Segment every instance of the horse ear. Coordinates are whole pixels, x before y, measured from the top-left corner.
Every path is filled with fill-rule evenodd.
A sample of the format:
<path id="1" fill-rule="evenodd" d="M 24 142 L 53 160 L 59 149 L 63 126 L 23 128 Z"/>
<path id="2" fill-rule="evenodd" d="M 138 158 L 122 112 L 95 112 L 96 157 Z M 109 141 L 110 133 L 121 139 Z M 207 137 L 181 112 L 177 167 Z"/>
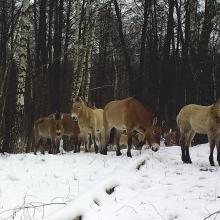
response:
<path id="1" fill-rule="evenodd" d="M 55 113 L 53 118 L 56 120 L 59 120 L 61 117 L 61 113 L 59 111 L 55 111 L 57 112 Z"/>
<path id="2" fill-rule="evenodd" d="M 80 101 L 80 97 L 78 95 L 75 100 L 75 102 L 79 102 Z"/>
<path id="3" fill-rule="evenodd" d="M 161 124 L 163 128 L 164 126 L 165 128 L 166 123 L 164 119 Z"/>
<path id="4" fill-rule="evenodd" d="M 76 98 L 74 96 L 72 99 L 72 105 L 75 101 L 76 103 Z"/>
<path id="5" fill-rule="evenodd" d="M 61 115 L 61 120 L 62 120 L 64 116 L 63 115 L 62 113 Z"/>
<path id="6" fill-rule="evenodd" d="M 78 100 L 79 102 L 83 102 L 82 96 L 81 98 L 79 95 Z"/>
<path id="7" fill-rule="evenodd" d="M 156 125 L 158 120 L 157 117 L 154 117 L 153 121 L 153 125 Z"/>

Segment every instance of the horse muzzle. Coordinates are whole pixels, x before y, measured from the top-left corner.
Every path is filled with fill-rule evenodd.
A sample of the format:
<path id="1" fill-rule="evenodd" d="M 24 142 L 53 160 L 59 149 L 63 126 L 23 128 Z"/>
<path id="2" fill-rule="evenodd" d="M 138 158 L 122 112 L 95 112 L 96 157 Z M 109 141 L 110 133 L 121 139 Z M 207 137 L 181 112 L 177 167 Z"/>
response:
<path id="1" fill-rule="evenodd" d="M 57 130 L 56 133 L 57 137 L 60 137 L 61 135 L 61 130 Z"/>
<path id="2" fill-rule="evenodd" d="M 77 115 L 74 113 L 72 113 L 71 116 L 73 120 L 73 121 L 77 122 L 78 120 Z"/>
<path id="3" fill-rule="evenodd" d="M 160 146 L 159 144 L 152 144 L 151 149 L 153 150 L 151 151 L 157 152 L 159 150 Z"/>

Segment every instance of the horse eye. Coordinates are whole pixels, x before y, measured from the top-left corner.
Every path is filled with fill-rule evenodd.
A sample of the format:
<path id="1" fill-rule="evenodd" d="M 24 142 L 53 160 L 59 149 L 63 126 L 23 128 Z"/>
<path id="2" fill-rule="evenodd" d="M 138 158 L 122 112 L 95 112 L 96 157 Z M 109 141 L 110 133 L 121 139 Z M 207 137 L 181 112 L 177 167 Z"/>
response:
<path id="1" fill-rule="evenodd" d="M 78 106 L 78 109 L 80 109 L 80 106 Z"/>

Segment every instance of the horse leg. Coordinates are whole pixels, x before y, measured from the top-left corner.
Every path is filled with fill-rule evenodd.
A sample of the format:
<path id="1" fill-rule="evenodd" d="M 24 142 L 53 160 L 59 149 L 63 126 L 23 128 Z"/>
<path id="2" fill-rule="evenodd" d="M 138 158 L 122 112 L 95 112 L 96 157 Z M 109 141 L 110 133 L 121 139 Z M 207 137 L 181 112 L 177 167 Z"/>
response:
<path id="1" fill-rule="evenodd" d="M 121 150 L 120 144 L 120 140 L 121 134 L 120 132 L 116 130 L 116 143 L 117 147 L 116 152 L 116 156 L 121 156 L 122 154 L 120 150 Z"/>
<path id="2" fill-rule="evenodd" d="M 87 154 L 88 150 L 88 137 L 85 136 L 84 139 L 84 143 L 85 151 Z"/>
<path id="3" fill-rule="evenodd" d="M 211 166 L 215 166 L 213 158 L 213 153 L 215 146 L 215 140 L 211 138 L 209 138 L 210 147 L 210 151 L 209 160 Z"/>
<path id="4" fill-rule="evenodd" d="M 94 131 L 92 133 L 92 138 L 94 145 L 95 153 L 98 153 L 98 146 L 96 142 L 96 135 Z"/>
<path id="5" fill-rule="evenodd" d="M 105 132 L 105 145 L 100 153 L 104 155 L 107 155 L 107 148 L 109 143 L 110 135 L 110 128 L 104 124 Z"/>
<path id="6" fill-rule="evenodd" d="M 41 154 L 45 154 L 45 147 L 47 142 L 46 138 L 45 141 L 43 138 L 41 148 Z"/>
<path id="7" fill-rule="evenodd" d="M 190 156 L 189 149 L 189 145 L 190 147 L 193 137 L 194 139 L 195 133 L 192 129 L 191 132 L 189 134 L 186 146 L 186 163 L 192 163 Z"/>
<path id="8" fill-rule="evenodd" d="M 93 137 L 92 134 L 89 134 L 88 137 L 88 151 L 91 152 L 91 146 L 93 141 Z"/>
<path id="9" fill-rule="evenodd" d="M 83 138 L 79 135 L 77 137 L 77 152 L 80 152 L 80 148 L 83 142 Z"/>
<path id="10" fill-rule="evenodd" d="M 34 147 L 34 153 L 36 156 L 37 152 L 37 151 L 39 147 L 40 140 L 36 138 L 35 140 Z"/>
<path id="11" fill-rule="evenodd" d="M 128 157 L 132 157 L 131 154 L 132 140 L 132 129 L 127 129 L 128 142 L 127 155 Z"/>
<path id="12" fill-rule="evenodd" d="M 76 153 L 78 149 L 77 150 L 78 146 L 78 143 L 79 141 L 77 137 L 72 138 L 74 139 L 74 153 Z"/>
<path id="13" fill-rule="evenodd" d="M 220 164 L 220 140 L 218 140 L 217 145 L 217 159 L 219 166 Z"/>
<path id="14" fill-rule="evenodd" d="M 186 154 L 186 145 L 185 147 L 186 143 L 185 145 L 185 139 L 186 139 L 185 135 L 181 134 L 180 141 L 181 150 L 182 154 L 181 158 L 182 158 L 183 163 L 187 163 Z"/>
<path id="15" fill-rule="evenodd" d="M 100 144 L 99 148 L 99 152 L 101 152 L 103 149 L 103 137 L 104 135 L 102 130 L 99 134 L 99 144 Z"/>
<path id="16" fill-rule="evenodd" d="M 92 137 L 94 144 L 95 153 L 98 153 L 98 146 L 96 142 L 96 137 L 93 133 Z"/>
<path id="17" fill-rule="evenodd" d="M 51 141 L 51 150 L 52 154 L 56 154 L 56 142 L 55 138 L 52 138 Z"/>
<path id="18" fill-rule="evenodd" d="M 84 152 L 88 152 L 88 148 L 87 144 L 88 140 L 88 133 L 84 132 L 86 133 L 81 134 L 83 135 L 81 136 L 83 141 L 82 141 L 84 148 Z"/>

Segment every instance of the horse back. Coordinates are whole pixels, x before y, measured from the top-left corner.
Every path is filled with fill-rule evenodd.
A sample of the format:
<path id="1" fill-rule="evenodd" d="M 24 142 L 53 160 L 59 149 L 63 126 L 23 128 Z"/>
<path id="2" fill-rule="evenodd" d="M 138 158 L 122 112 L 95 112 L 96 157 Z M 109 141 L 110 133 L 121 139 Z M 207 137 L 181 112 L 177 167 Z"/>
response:
<path id="1" fill-rule="evenodd" d="M 53 123 L 54 119 L 49 117 L 44 117 L 42 118 L 41 118 L 36 121 L 35 120 L 34 126 L 34 130 L 35 134 L 39 135 L 41 137 L 49 138 L 56 132 L 55 123 Z"/>
<path id="2" fill-rule="evenodd" d="M 208 126 L 210 117 L 210 106 L 205 106 L 193 104 L 189 104 L 191 105 L 184 106 L 181 110 L 177 116 L 177 123 L 180 129 L 184 130 L 188 130 L 192 129 L 193 130 L 197 133 L 207 133 Z"/>
<path id="3" fill-rule="evenodd" d="M 147 108 L 141 103 L 133 97 L 131 97 L 121 100 L 113 101 L 107 104 L 104 109 L 104 120 L 105 120 L 114 126 L 130 126 L 139 127 L 139 126 L 144 128 L 148 127 L 152 124 L 154 115 L 151 110 Z"/>

